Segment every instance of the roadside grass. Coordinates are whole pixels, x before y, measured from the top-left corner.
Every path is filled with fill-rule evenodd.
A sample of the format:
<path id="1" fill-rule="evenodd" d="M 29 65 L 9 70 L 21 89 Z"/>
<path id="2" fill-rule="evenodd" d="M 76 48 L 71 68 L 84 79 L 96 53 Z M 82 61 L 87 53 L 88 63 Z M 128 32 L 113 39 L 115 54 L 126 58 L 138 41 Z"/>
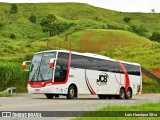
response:
<path id="1" fill-rule="evenodd" d="M 0 97 L 9 97 L 13 95 L 6 93 L 0 93 Z"/>
<path id="2" fill-rule="evenodd" d="M 146 103 L 144 104 L 128 106 L 107 106 L 93 112 L 90 112 L 85 114 L 81 117 L 76 118 L 73 120 L 93 120 L 91 119 L 99 120 L 103 119 L 105 120 L 107 119 L 111 120 L 109 119 L 118 120 L 116 119 L 120 120 L 124 119 L 126 120 L 126 119 L 143 120 L 150 119 L 148 120 L 159 119 L 160 117 L 160 112 L 159 114 L 160 107 L 160 103 Z M 142 113 L 146 113 L 145 112 L 149 113 L 156 112 L 156 114 L 159 116 L 157 117 L 125 117 L 125 113 L 130 113 L 132 114 L 136 112 L 138 113 L 139 110 L 140 114 L 142 110 Z M 113 117 L 107 117 L 107 113 L 110 114 L 108 115 Z M 94 116 L 100 116 L 98 117 L 92 117 Z M 117 116 L 123 116 L 121 117 L 115 117 Z"/>
<path id="3" fill-rule="evenodd" d="M 142 85 L 142 89 L 143 93 L 160 93 L 160 83 L 159 83 L 155 80 L 150 79 L 150 78 L 145 75 L 141 75 L 143 76 Z"/>
<path id="4" fill-rule="evenodd" d="M 9 87 L 14 87 L 18 88 L 16 90 L 16 92 L 25 92 L 27 91 L 26 88 L 27 83 L 28 75 L 27 73 L 21 70 L 21 64 L 13 63 L 0 63 L 0 72 L 1 70 L 0 75 L 0 91 L 3 91 Z"/>

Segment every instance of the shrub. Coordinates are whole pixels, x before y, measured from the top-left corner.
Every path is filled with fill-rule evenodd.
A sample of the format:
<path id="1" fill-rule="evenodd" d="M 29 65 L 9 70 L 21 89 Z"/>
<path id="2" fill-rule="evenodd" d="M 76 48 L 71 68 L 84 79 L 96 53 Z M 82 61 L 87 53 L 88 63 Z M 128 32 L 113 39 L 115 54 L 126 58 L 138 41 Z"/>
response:
<path id="1" fill-rule="evenodd" d="M 36 16 L 32 15 L 29 17 L 29 19 L 32 23 L 36 23 Z"/>
<path id="2" fill-rule="evenodd" d="M 123 30 L 126 29 L 120 26 L 107 24 L 107 29 L 112 29 L 119 30 Z M 105 29 L 106 29 L 106 28 L 105 27 Z"/>
<path id="3" fill-rule="evenodd" d="M 124 16 L 123 21 L 127 23 L 131 21 L 133 19 L 130 17 L 125 17 Z"/>
<path id="4" fill-rule="evenodd" d="M 17 5 L 15 4 L 11 4 L 11 6 L 10 13 L 13 14 L 17 13 Z"/>
<path id="5" fill-rule="evenodd" d="M 130 26 L 131 28 L 131 32 L 137 33 L 138 35 L 142 36 L 146 36 L 146 32 L 148 32 L 148 31 L 143 25 L 139 26 L 132 25 Z"/>
<path id="6" fill-rule="evenodd" d="M 15 39 L 17 37 L 13 34 L 11 34 L 10 37 L 10 39 Z"/>
<path id="7" fill-rule="evenodd" d="M 155 30 L 152 34 L 152 36 L 150 36 L 150 38 L 151 40 L 160 42 L 160 33 L 156 31 Z"/>
<path id="8" fill-rule="evenodd" d="M 0 29 L 3 28 L 3 24 L 1 22 L 0 25 Z"/>

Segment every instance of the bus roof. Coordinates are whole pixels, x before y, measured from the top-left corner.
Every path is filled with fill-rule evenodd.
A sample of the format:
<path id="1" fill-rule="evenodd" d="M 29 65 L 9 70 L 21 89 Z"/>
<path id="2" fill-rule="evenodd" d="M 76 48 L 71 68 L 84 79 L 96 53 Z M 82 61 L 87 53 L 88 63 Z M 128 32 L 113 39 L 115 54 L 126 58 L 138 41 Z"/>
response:
<path id="1" fill-rule="evenodd" d="M 93 57 L 94 58 L 106 60 L 113 61 L 119 61 L 119 62 L 128 64 L 140 66 L 140 64 L 138 63 L 129 62 L 118 60 L 112 59 L 108 57 L 101 55 L 89 53 L 81 53 L 72 51 L 71 50 L 72 54 L 80 55 L 88 57 Z M 65 50 L 49 50 L 47 51 L 43 51 L 35 53 L 36 54 L 47 52 L 64 52 L 68 53 L 71 51 Z"/>

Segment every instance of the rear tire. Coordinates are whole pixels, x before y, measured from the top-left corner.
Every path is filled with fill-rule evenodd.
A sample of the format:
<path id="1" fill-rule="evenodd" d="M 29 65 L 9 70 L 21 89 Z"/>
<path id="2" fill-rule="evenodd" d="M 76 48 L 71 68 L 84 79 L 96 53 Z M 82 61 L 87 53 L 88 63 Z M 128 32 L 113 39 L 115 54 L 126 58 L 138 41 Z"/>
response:
<path id="1" fill-rule="evenodd" d="M 125 99 L 125 94 L 126 96 L 125 92 L 125 89 L 123 88 L 121 88 L 119 92 L 119 99 Z"/>
<path id="2" fill-rule="evenodd" d="M 68 90 L 68 94 L 66 95 L 67 99 L 74 99 L 74 98 L 76 95 L 75 96 L 76 92 L 75 87 L 74 86 L 70 86 Z"/>
<path id="3" fill-rule="evenodd" d="M 106 99 L 107 97 L 107 95 L 98 95 L 99 99 Z"/>
<path id="4" fill-rule="evenodd" d="M 48 100 L 49 99 L 53 99 L 54 95 L 52 94 L 45 94 Z"/>
<path id="5" fill-rule="evenodd" d="M 128 99 L 132 98 L 132 91 L 129 87 L 125 96 L 126 99 Z"/>

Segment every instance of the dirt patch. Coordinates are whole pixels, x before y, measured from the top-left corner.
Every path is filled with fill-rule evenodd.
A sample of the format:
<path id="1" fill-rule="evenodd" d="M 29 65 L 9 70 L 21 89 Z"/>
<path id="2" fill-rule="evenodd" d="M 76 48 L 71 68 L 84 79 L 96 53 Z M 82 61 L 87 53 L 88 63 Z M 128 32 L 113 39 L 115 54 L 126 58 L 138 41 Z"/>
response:
<path id="1" fill-rule="evenodd" d="M 152 69 L 150 72 L 159 78 L 160 78 L 160 68 L 156 69 Z"/>

